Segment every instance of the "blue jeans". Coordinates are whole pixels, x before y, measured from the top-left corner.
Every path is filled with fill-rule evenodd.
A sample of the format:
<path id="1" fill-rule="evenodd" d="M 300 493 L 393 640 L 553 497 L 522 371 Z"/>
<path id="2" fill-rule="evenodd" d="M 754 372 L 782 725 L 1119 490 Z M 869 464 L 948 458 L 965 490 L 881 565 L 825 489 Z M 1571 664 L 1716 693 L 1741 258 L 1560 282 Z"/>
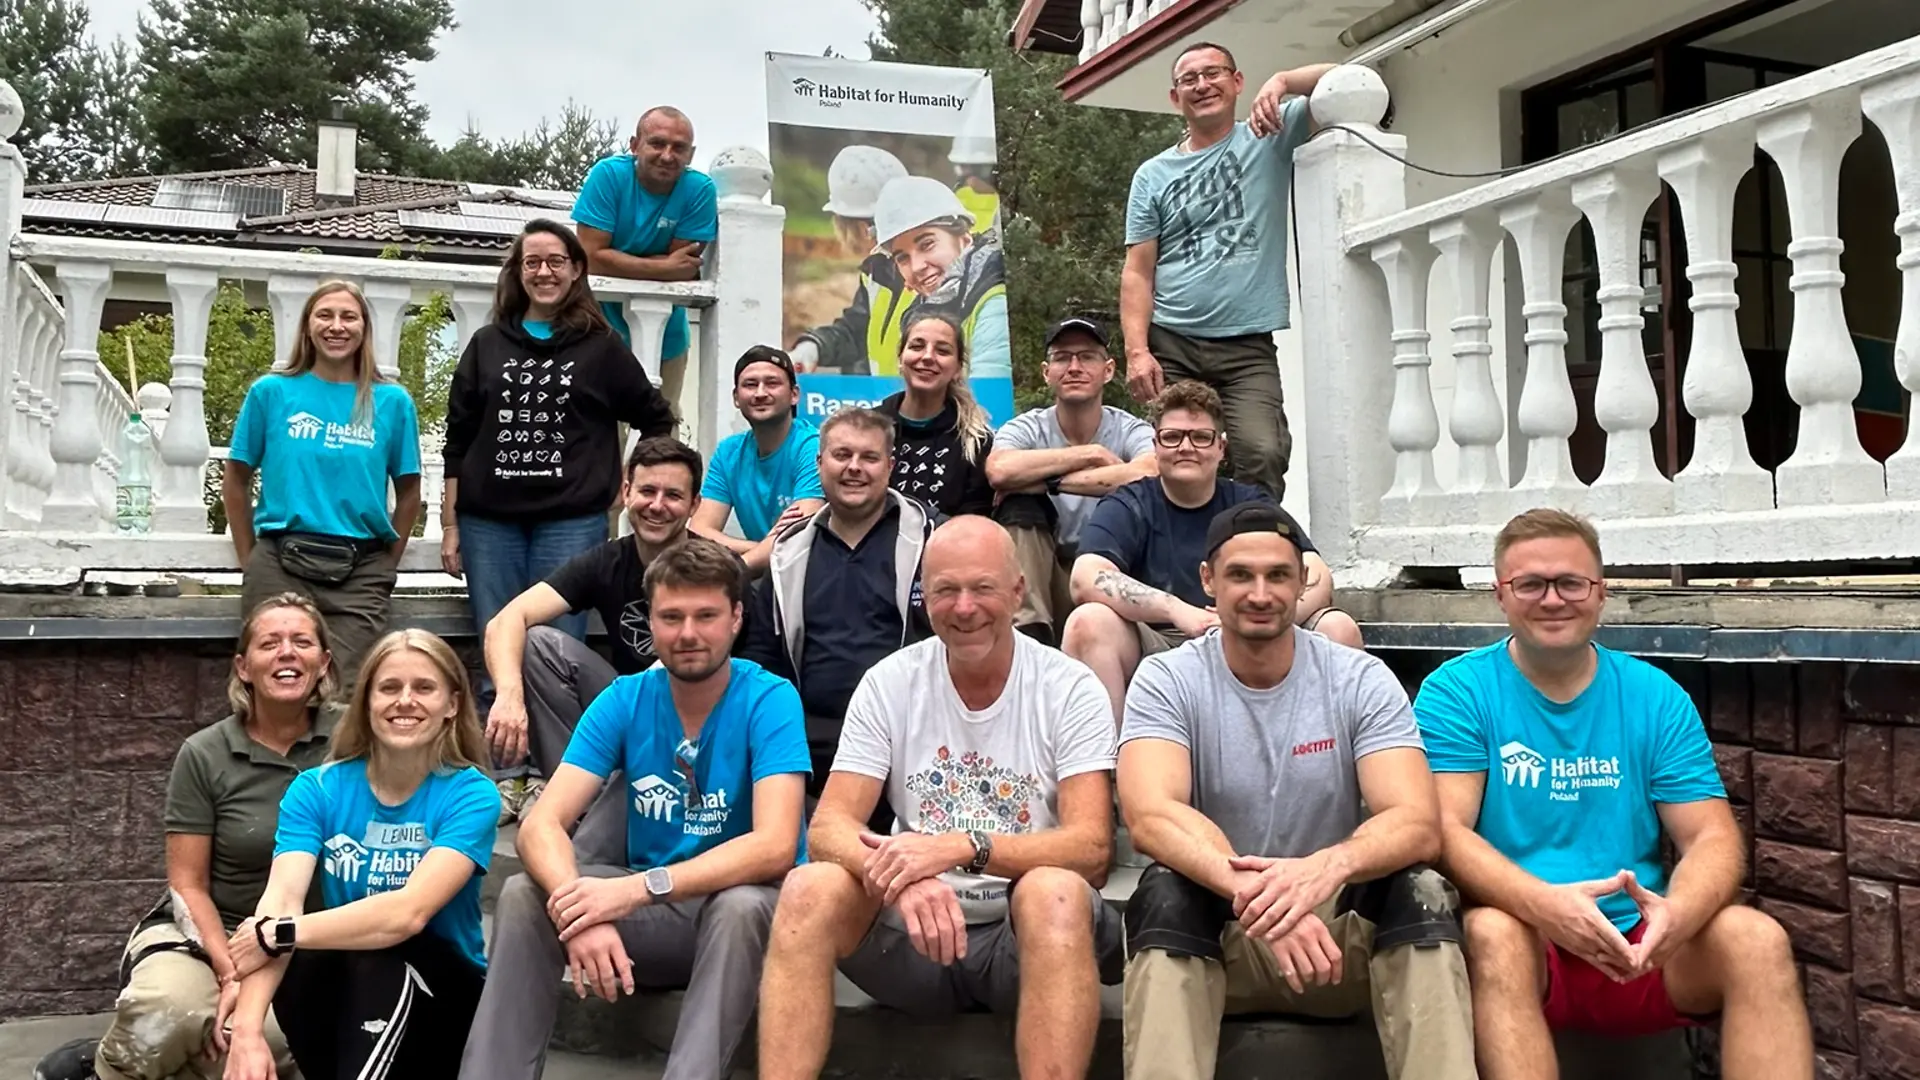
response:
<path id="1" fill-rule="evenodd" d="M 571 559 L 602 544 L 607 538 L 608 516 L 598 514 L 526 525 L 499 521 L 457 511 L 461 560 L 476 627 L 483 642 L 487 623 L 518 595 L 547 577 Z M 585 611 L 554 619 L 550 625 L 577 639 L 584 639 L 587 623 Z M 483 675 L 478 691 L 483 719 L 493 699 L 492 681 Z M 498 778 L 526 775 L 524 764 L 495 773 Z"/>

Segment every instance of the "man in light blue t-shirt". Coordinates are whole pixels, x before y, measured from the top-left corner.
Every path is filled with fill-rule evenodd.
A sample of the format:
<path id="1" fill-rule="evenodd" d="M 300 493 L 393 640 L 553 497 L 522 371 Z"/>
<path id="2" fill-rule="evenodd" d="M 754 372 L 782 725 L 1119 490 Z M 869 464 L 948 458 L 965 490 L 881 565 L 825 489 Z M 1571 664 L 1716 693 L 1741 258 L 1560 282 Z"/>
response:
<path id="1" fill-rule="evenodd" d="M 1127 207 L 1124 265 L 1120 299 L 1129 388 L 1140 401 L 1151 401 L 1168 383 L 1191 378 L 1213 385 L 1226 403 L 1231 476 L 1282 498 L 1291 442 L 1285 420 L 1273 333 L 1289 326 L 1286 268 L 1288 207 L 1294 152 L 1312 134 L 1307 99 L 1330 63 L 1275 73 L 1258 91 L 1248 122 L 1235 123 L 1235 108 L 1246 83 L 1227 48 L 1204 42 L 1187 46 L 1175 61 L 1169 98 L 1188 123 L 1181 142 L 1142 164 L 1134 174 Z"/>
<path id="2" fill-rule="evenodd" d="M 1507 640 L 1452 659 L 1427 678 L 1414 705 L 1441 801 L 1445 871 L 1477 906 L 1466 914 L 1467 951 L 1483 1076 L 1556 1076 L 1552 1029 L 1576 1028 L 1617 1036 L 1647 1034 L 1721 1017 L 1724 1077 L 1811 1077 L 1812 1040 L 1786 932 L 1770 917 L 1740 903 L 1746 844 L 1729 806 L 1706 731 L 1694 703 L 1672 678 L 1649 664 L 1592 642 L 1607 594 L 1597 533 L 1586 520 L 1558 510 L 1535 509 L 1510 520 L 1494 542 L 1495 591 L 1513 634 Z M 1671 875 L 1664 870 L 1663 833 L 1680 855 Z"/>
<path id="3" fill-rule="evenodd" d="M 489 979 L 461 1063 L 463 1080 L 537 1080 L 557 1011 L 557 997 L 537 990 L 557 969 L 569 969 L 576 993 L 596 993 L 610 1002 L 637 989 L 686 989 L 666 1071 L 668 1077 L 721 1077 L 753 1014 L 777 892 L 774 885 L 799 858 L 809 757 L 800 698 L 790 683 L 728 653 L 740 629 L 745 576 L 733 554 L 713 542 L 690 537 L 655 557 L 644 574 L 658 665 L 618 679 L 589 706 L 548 786 L 521 826 L 517 846 L 527 872 L 508 880 L 498 901 Z M 599 799 L 624 803 L 626 856 L 621 865 L 579 865 L 570 831 Z"/>
<path id="4" fill-rule="evenodd" d="M 718 235 L 716 187 L 708 176 L 689 167 L 695 147 L 692 123 L 679 109 L 661 105 L 642 114 L 627 153 L 600 160 L 583 181 L 572 211 L 577 233 L 588 252 L 590 270 L 597 275 L 655 281 L 689 281 L 701 276 L 703 251 Z M 675 307 L 667 323 L 661 350 L 661 391 L 670 404 L 678 402 L 690 337 L 685 309 Z M 620 304 L 606 303 L 602 307 L 615 330 L 631 345 L 631 335 Z"/>
<path id="5" fill-rule="evenodd" d="M 755 577 L 766 571 L 776 533 L 786 524 L 809 516 L 825 504 L 818 469 L 819 429 L 797 417 L 798 389 L 794 364 L 786 352 L 770 346 L 754 346 L 736 360 L 733 401 L 750 429 L 725 438 L 714 450 L 700 494 L 700 503 L 689 524 L 690 532 L 721 544 L 739 555 Z M 739 536 L 725 532 L 730 516 L 738 521 Z"/>

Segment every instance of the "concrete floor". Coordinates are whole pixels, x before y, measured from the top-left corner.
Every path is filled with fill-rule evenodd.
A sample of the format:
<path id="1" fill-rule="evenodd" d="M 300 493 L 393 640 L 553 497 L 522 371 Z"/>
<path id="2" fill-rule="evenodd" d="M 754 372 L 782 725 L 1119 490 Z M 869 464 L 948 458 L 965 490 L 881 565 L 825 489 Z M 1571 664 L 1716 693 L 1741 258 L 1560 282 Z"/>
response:
<path id="1" fill-rule="evenodd" d="M 32 1080 L 34 1066 L 47 1052 L 73 1039 L 96 1036 L 104 1030 L 108 1019 L 104 1014 L 16 1021 L 0 1024 L 0 1080 Z M 627 1060 L 566 1054 L 555 1051 L 548 1058 L 543 1080 L 659 1080 L 658 1069 Z"/>

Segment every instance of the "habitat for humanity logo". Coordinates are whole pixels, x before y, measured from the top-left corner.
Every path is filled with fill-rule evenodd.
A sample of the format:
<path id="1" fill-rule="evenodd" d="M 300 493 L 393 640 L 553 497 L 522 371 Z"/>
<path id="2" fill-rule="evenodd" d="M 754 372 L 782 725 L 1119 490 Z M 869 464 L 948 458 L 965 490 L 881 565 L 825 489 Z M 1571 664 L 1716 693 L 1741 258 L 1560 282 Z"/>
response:
<path id="1" fill-rule="evenodd" d="M 929 94 L 906 90 L 897 90 L 818 82 L 803 76 L 795 78 L 790 82 L 795 96 L 812 100 L 822 108 L 837 108 L 847 102 L 949 109 L 956 111 L 964 110 L 968 100 L 965 96 L 956 94 Z"/>
<path id="2" fill-rule="evenodd" d="M 1549 780 L 1549 798 L 1554 801 L 1577 802 L 1583 789 L 1615 790 L 1620 787 L 1623 777 L 1620 759 L 1614 756 L 1577 755 L 1548 758 L 1520 742 L 1512 741 L 1500 747 L 1503 779 L 1508 785 L 1537 789 L 1544 778 Z"/>
<path id="3" fill-rule="evenodd" d="M 360 842 L 344 834 L 337 834 L 323 844 L 325 867 L 327 874 L 342 882 L 353 883 L 358 881 L 366 865 L 368 851 Z"/>
<path id="4" fill-rule="evenodd" d="M 325 428 L 325 423 L 308 412 L 298 412 L 288 419 L 288 434 L 291 438 L 304 440 L 316 437 Z"/>

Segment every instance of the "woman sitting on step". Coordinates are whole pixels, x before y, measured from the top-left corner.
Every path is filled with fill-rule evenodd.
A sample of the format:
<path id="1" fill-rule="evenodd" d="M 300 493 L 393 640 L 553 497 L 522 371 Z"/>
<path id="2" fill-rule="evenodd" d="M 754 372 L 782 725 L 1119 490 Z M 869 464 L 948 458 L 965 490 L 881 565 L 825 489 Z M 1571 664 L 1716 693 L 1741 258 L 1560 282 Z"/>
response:
<path id="1" fill-rule="evenodd" d="M 278 1074 L 266 1031 L 270 1005 L 302 1076 L 320 1080 L 351 1075 L 376 1080 L 453 1080 L 484 981 L 480 883 L 492 853 L 500 798 L 484 769 L 487 753 L 466 671 L 444 640 L 422 630 L 403 630 L 385 636 L 371 650 L 335 734 L 330 762 L 295 779 L 282 802 L 272 870 L 256 916 L 241 923 L 227 944 L 242 985 L 234 1012 L 226 1080 L 270 1080 Z M 310 911 L 303 901 L 318 876 L 321 902 Z"/>
<path id="2" fill-rule="evenodd" d="M 125 949 L 114 1018 L 104 1038 L 65 1044 L 41 1063 L 36 1075 L 46 1080 L 160 1080 L 204 1074 L 217 1077 L 227 1046 L 223 1028 L 238 998 L 239 984 L 227 945 L 229 932 L 257 908 L 268 878 L 274 826 L 282 796 L 299 772 L 321 764 L 327 753 L 335 714 L 319 704 L 333 689 L 328 633 L 320 614 L 306 598 L 290 593 L 270 597 L 250 611 L 242 625 L 227 689 L 232 715 L 189 736 L 177 754 L 167 786 L 165 809 L 167 893 L 134 930 Z M 264 1043 L 282 1067 L 292 1063 L 271 1015 L 263 1018 Z"/>

